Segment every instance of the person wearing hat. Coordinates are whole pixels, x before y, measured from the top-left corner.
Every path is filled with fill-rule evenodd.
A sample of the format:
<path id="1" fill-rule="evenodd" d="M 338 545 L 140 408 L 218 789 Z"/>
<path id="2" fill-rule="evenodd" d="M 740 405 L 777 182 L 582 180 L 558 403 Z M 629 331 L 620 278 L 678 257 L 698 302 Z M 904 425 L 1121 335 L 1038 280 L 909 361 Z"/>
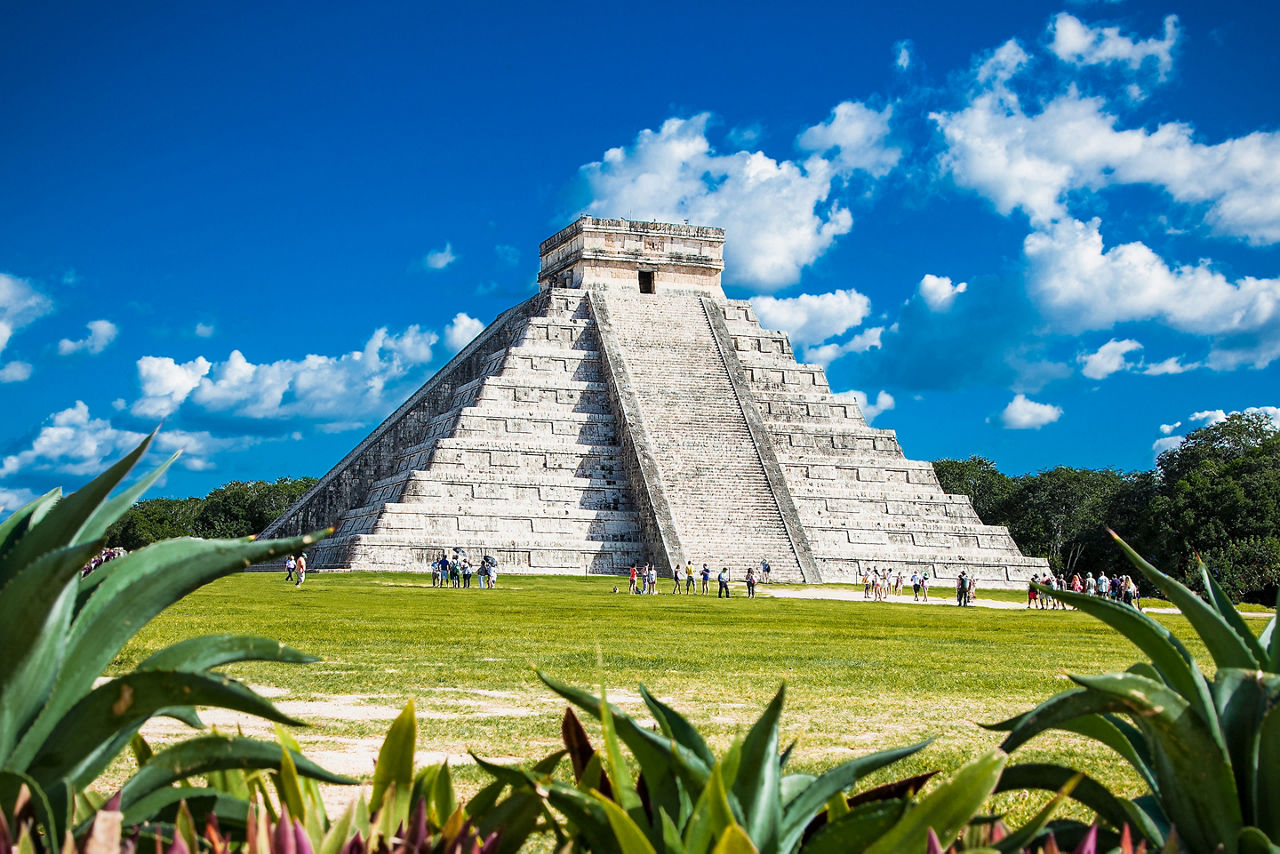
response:
<path id="1" fill-rule="evenodd" d="M 296 564 L 296 580 L 295 587 L 300 587 L 304 581 L 305 577 L 307 562 L 307 556 L 305 552 L 298 557 Z"/>
<path id="2" fill-rule="evenodd" d="M 967 574 L 963 569 L 957 578 L 956 591 L 957 605 L 962 607 L 966 605 L 968 586 Z"/>

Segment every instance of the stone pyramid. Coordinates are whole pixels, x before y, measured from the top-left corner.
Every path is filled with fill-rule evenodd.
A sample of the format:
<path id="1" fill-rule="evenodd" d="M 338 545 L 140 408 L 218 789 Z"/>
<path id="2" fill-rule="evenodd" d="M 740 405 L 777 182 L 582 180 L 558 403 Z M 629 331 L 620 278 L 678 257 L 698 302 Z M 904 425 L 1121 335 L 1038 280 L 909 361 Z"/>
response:
<path id="1" fill-rule="evenodd" d="M 314 550 L 308 564 L 315 569 L 425 571 L 442 552 L 457 547 L 498 558 L 504 573 L 619 574 L 635 562 L 653 562 L 664 575 L 687 561 L 741 571 L 767 558 L 777 581 L 853 581 L 870 569 L 925 570 L 942 584 L 965 569 L 987 587 L 1018 585 L 1048 564 L 1022 555 L 1005 528 L 982 525 L 966 496 L 944 494 L 929 463 L 905 459 L 893 431 L 868 427 L 855 403 L 831 394 L 822 367 L 797 363 L 786 334 L 761 328 L 749 302 L 726 299 L 720 285 L 724 232 L 715 228 L 584 217 L 542 243 L 538 294 L 503 313 L 263 533 L 274 536 L 333 526 L 337 531 Z"/>

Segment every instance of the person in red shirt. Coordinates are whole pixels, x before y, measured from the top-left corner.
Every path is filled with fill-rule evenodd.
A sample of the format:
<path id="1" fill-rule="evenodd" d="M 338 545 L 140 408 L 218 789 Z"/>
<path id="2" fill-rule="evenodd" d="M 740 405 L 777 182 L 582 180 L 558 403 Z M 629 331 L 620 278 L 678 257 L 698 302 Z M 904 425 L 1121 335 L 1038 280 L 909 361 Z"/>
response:
<path id="1" fill-rule="evenodd" d="M 629 594 L 636 594 L 636 587 L 637 569 L 635 563 L 633 563 L 630 568 L 629 574 L 630 578 L 629 583 Z"/>

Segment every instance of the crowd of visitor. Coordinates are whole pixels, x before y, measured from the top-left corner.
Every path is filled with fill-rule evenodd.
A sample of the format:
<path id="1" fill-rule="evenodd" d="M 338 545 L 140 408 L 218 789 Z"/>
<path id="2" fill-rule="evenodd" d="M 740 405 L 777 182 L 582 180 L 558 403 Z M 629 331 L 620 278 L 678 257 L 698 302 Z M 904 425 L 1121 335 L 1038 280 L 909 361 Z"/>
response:
<path id="1" fill-rule="evenodd" d="M 468 589 L 472 587 L 473 576 L 481 589 L 492 589 L 496 587 L 498 575 L 498 561 L 490 555 L 484 555 L 478 565 L 473 565 L 464 549 L 454 548 L 452 557 L 447 554 L 443 554 L 431 564 L 433 588 Z"/>
<path id="2" fill-rule="evenodd" d="M 1102 572 L 1095 578 L 1090 571 L 1083 579 L 1078 573 L 1073 574 L 1069 582 L 1064 576 L 1048 573 L 1033 575 L 1028 586 L 1027 608 L 1052 609 L 1067 609 L 1068 605 L 1052 593 L 1057 590 L 1068 590 L 1074 593 L 1106 598 L 1141 610 L 1140 591 L 1130 576 L 1122 575 L 1109 578 Z M 1048 592 L 1042 593 L 1035 588 L 1036 584 L 1049 588 Z"/>
<path id="3" fill-rule="evenodd" d="M 101 550 L 99 554 L 93 558 L 81 568 L 81 576 L 86 576 L 108 562 L 122 557 L 129 553 L 124 548 L 118 547 L 109 547 Z"/>
<path id="4" fill-rule="evenodd" d="M 672 574 L 673 585 L 670 595 L 695 595 L 709 595 L 712 570 L 706 562 L 696 572 L 692 562 L 687 562 L 682 569 L 678 564 Z M 651 564 L 640 566 L 638 562 L 631 565 L 628 574 L 628 595 L 656 595 L 658 591 L 658 576 L 656 567 Z M 771 568 L 767 560 L 762 560 L 759 568 L 749 566 L 744 577 L 748 598 L 755 598 L 756 588 L 759 584 L 769 583 Z M 732 573 L 728 567 L 723 567 L 716 576 L 717 588 L 717 598 L 729 598 L 731 594 L 730 585 Z M 621 592 L 616 585 L 613 592 Z"/>

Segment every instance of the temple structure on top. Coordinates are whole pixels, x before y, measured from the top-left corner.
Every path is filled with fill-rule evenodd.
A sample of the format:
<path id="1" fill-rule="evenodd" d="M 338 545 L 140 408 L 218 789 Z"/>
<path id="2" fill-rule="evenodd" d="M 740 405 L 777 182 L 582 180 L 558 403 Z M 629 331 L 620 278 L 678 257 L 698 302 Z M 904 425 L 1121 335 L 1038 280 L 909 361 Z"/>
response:
<path id="1" fill-rule="evenodd" d="M 538 294 L 504 312 L 263 533 L 275 537 L 334 525 L 336 533 L 316 546 L 308 565 L 317 569 L 420 570 L 455 545 L 496 557 L 506 573 L 624 573 L 632 562 L 653 562 L 664 574 L 687 562 L 742 570 L 767 558 L 775 581 L 853 581 L 866 569 L 923 570 L 943 584 L 965 569 L 987 587 L 1023 585 L 1031 572 L 1048 570 L 1043 559 L 1023 557 L 1005 528 L 982 525 L 966 496 L 944 494 L 929 463 L 906 459 L 893 431 L 868 427 L 855 402 L 832 395 L 822 367 L 797 363 L 786 334 L 761 328 L 749 302 L 726 299 L 721 286 L 725 232 L 716 228 L 583 217 L 542 243 Z"/>

